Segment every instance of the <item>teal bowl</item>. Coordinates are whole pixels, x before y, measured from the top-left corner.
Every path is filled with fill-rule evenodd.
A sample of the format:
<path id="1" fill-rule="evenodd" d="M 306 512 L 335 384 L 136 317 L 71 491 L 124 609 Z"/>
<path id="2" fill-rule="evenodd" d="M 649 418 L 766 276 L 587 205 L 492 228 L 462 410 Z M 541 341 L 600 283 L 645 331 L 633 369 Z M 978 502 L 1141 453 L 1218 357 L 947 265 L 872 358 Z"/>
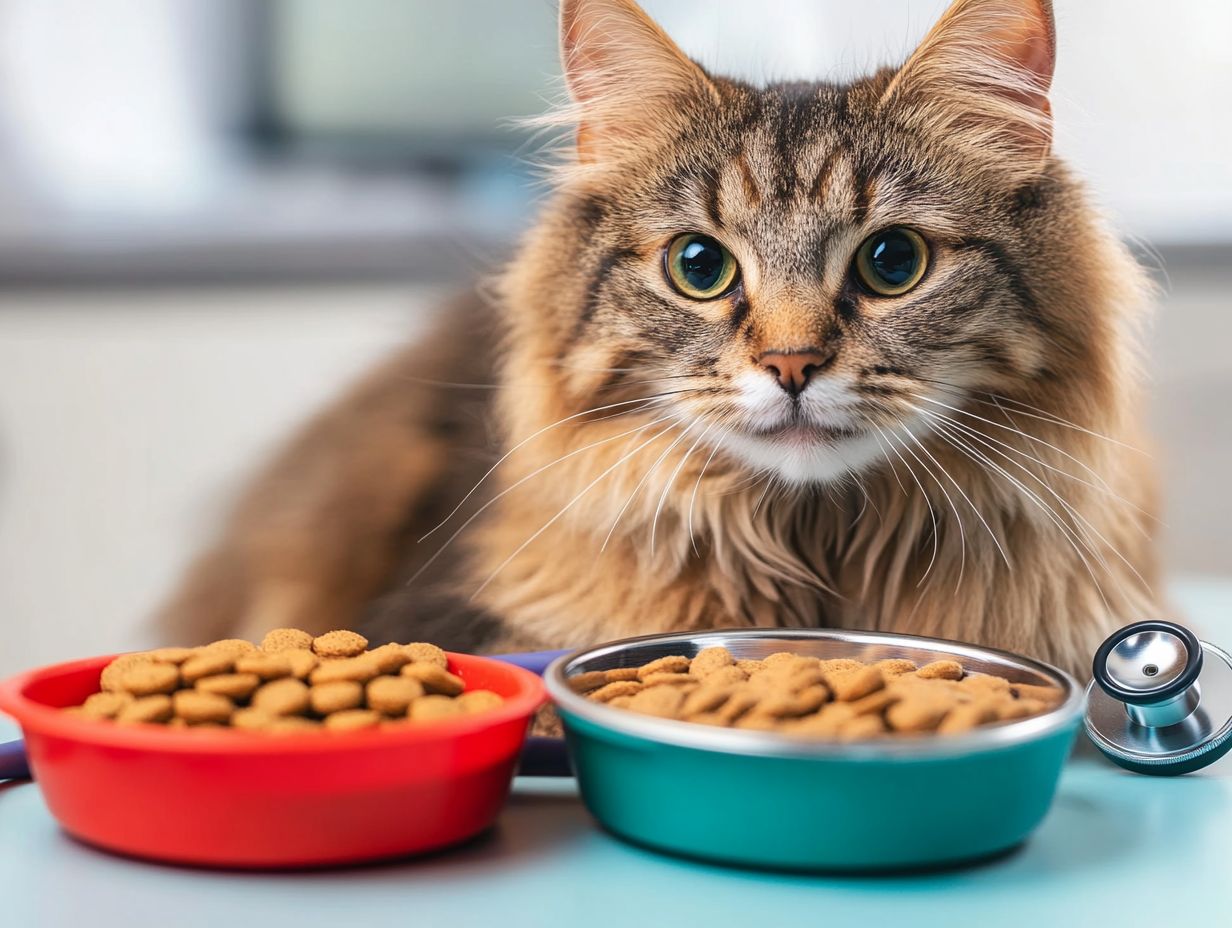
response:
<path id="1" fill-rule="evenodd" d="M 1044 818 L 1054 798 L 1060 774 L 1080 725 L 1084 704 L 1083 690 L 1064 671 L 1014 654 L 931 638 L 856 631 L 747 629 L 659 635 L 616 642 L 565 656 L 549 667 L 544 679 L 560 713 L 583 800 L 594 818 L 613 834 L 648 848 L 737 866 L 841 872 L 890 871 L 955 866 L 1002 854 L 1024 841 Z M 958 660 L 969 670 L 998 674 L 1015 682 L 1057 686 L 1066 694 L 1063 703 L 1046 714 L 953 736 L 931 735 L 840 743 L 652 718 L 585 699 L 568 687 L 567 678 L 582 672 L 640 665 L 668 654 L 692 655 L 712 645 L 726 647 L 738 658 L 760 658 L 782 650 L 824 658 Z"/>

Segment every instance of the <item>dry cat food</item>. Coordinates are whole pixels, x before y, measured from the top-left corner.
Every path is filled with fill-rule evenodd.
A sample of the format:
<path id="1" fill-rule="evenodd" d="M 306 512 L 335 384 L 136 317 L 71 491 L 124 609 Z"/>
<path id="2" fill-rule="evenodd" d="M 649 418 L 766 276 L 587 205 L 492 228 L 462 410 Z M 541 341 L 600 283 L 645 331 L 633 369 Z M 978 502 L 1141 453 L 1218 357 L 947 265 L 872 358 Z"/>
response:
<path id="1" fill-rule="evenodd" d="M 279 732 L 318 729 L 349 730 L 428 721 L 485 711 L 503 703 L 502 696 L 488 690 L 466 690 L 462 679 L 449 672 L 445 651 L 430 643 L 388 644 L 369 650 L 367 639 L 353 631 L 337 630 L 316 637 L 297 629 L 277 629 L 267 634 L 259 645 L 232 638 L 196 648 L 165 648 L 117 657 L 101 672 L 100 691 L 66 712 L 119 723 L 151 723 L 177 727 L 212 728 L 229 727 L 256 731 Z"/>
<path id="2" fill-rule="evenodd" d="M 759 660 L 737 660 L 724 647 L 702 649 L 694 658 L 668 655 L 637 668 L 584 672 L 568 680 L 573 689 L 593 700 L 648 715 L 715 726 L 772 731 L 803 736 L 848 740 L 923 733 L 958 734 L 983 725 L 1025 718 L 1048 711 L 1063 700 L 1060 688 L 1014 683 L 994 675 L 968 672 L 955 660 L 938 660 L 921 665 L 901 658 L 866 662 L 850 659 L 820 659 L 784 651 Z"/>

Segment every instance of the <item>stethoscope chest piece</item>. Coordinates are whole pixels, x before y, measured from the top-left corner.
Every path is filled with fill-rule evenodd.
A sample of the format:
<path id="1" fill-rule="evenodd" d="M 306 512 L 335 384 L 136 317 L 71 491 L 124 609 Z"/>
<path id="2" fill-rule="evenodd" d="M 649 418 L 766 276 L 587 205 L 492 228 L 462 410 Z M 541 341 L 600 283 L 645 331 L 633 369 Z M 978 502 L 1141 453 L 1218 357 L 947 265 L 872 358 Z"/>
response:
<path id="1" fill-rule="evenodd" d="M 1179 775 L 1205 767 L 1232 749 L 1232 655 L 1198 638 L 1185 627 L 1164 621 L 1145 621 L 1126 626 L 1109 637 L 1099 648 L 1093 662 L 1093 679 L 1087 687 L 1086 731 L 1095 745 L 1112 761 L 1135 772 L 1154 775 Z"/>

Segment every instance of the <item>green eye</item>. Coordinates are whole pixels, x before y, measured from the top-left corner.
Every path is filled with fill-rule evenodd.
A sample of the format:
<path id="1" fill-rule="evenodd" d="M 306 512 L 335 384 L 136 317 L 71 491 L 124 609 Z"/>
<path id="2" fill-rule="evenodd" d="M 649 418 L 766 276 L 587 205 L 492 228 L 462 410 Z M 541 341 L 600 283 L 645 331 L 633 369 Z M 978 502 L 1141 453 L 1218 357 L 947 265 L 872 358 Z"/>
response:
<path id="1" fill-rule="evenodd" d="M 737 277 L 738 271 L 737 262 L 727 249 L 715 239 L 701 234 L 691 233 L 676 237 L 668 247 L 665 258 L 666 272 L 669 282 L 681 294 L 692 299 L 707 300 L 723 295 L 730 290 Z"/>
<path id="2" fill-rule="evenodd" d="M 863 242 L 856 254 L 855 269 L 861 282 L 870 290 L 882 296 L 897 296 L 907 293 L 919 283 L 928 265 L 928 246 L 918 233 L 903 227 L 893 227 L 874 234 Z"/>

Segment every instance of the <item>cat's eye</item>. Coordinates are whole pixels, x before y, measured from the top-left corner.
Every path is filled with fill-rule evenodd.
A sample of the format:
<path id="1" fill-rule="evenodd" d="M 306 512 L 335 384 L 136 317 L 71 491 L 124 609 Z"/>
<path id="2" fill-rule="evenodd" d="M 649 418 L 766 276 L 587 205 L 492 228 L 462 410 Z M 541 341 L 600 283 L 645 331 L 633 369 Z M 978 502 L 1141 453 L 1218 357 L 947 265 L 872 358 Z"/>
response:
<path id="1" fill-rule="evenodd" d="M 684 296 L 698 300 L 714 299 L 727 293 L 735 284 L 738 273 L 738 265 L 735 259 L 723 245 L 712 237 L 696 233 L 688 233 L 676 237 L 669 245 L 665 255 L 665 266 L 667 278 L 673 287 Z"/>
<path id="2" fill-rule="evenodd" d="M 886 296 L 898 296 L 906 293 L 917 285 L 926 271 L 929 257 L 927 244 L 919 234 L 910 229 L 902 227 L 892 227 L 876 233 L 864 241 L 857 252 L 854 264 L 856 273 L 861 283 L 875 294 Z"/>

